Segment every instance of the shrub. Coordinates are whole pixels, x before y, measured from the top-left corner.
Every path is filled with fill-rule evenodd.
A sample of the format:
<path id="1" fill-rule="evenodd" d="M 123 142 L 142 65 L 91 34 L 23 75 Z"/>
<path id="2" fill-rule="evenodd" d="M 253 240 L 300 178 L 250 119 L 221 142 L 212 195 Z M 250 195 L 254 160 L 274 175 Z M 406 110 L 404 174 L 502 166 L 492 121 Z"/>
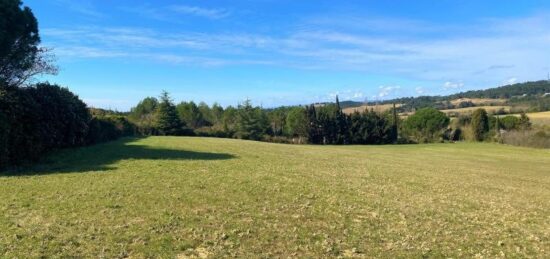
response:
<path id="1" fill-rule="evenodd" d="M 500 128 L 508 131 L 513 130 L 515 130 L 519 128 L 520 120 L 518 117 L 514 116 L 506 116 L 499 119 Z"/>

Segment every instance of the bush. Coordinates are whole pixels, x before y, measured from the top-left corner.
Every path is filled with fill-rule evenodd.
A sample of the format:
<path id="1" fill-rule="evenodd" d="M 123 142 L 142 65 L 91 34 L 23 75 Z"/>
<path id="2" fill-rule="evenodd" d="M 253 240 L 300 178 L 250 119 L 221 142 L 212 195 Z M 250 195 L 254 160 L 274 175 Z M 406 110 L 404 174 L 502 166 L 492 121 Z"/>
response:
<path id="1" fill-rule="evenodd" d="M 506 116 L 502 118 L 501 117 L 499 121 L 500 125 L 500 128 L 508 131 L 513 130 L 515 130 L 519 128 L 520 120 L 518 117 L 514 116 Z"/>

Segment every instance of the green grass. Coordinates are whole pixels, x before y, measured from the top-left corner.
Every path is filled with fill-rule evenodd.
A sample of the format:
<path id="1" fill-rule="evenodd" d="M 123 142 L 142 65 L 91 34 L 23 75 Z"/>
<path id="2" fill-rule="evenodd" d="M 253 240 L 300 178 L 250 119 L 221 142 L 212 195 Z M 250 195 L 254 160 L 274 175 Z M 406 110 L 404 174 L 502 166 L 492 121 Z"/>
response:
<path id="1" fill-rule="evenodd" d="M 382 257 L 449 257 L 460 258 L 480 255 L 486 257 L 550 257 L 550 151 L 520 148 L 494 144 L 447 144 L 392 146 L 307 146 L 274 144 L 226 139 L 202 138 L 152 137 L 144 139 L 127 139 L 91 147 L 64 151 L 50 157 L 42 164 L 13 176 L 0 176 L 0 257 L 130 257 L 134 258 L 153 257 L 171 258 L 236 256 L 241 257 Z"/>

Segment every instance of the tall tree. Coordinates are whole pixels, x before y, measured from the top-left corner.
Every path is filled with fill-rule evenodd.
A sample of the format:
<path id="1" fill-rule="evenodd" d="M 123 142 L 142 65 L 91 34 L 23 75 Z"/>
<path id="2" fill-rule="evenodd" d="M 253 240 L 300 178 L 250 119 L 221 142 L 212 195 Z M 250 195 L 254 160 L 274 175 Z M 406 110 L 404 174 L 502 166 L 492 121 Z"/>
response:
<path id="1" fill-rule="evenodd" d="M 268 122 L 267 117 L 263 111 L 258 107 L 252 107 L 250 100 L 246 100 L 243 104 L 239 105 L 238 110 L 237 116 L 238 124 L 238 137 L 246 139 L 257 140 L 261 140 L 266 132 L 268 126 Z"/>
<path id="2" fill-rule="evenodd" d="M 474 138 L 477 141 L 483 141 L 485 138 L 486 134 L 489 130 L 489 118 L 487 113 L 485 109 L 479 109 L 475 110 L 472 115 L 471 122 L 471 126 Z"/>
<path id="3" fill-rule="evenodd" d="M 160 97 L 160 103 L 159 103 L 156 115 L 156 125 L 157 129 L 161 135 L 178 135 L 182 134 L 184 125 L 179 118 L 177 113 L 176 108 L 166 91 L 163 91 Z"/>
<path id="4" fill-rule="evenodd" d="M 38 29 L 38 23 L 31 9 L 27 7 L 22 7 L 22 2 L 19 0 L 0 0 L 0 81 L 6 82 L 8 85 L 17 86 L 22 85 L 34 76 L 44 73 L 57 73 L 57 68 L 52 63 L 53 59 L 46 48 L 39 48 L 40 40 Z"/>
<path id="5" fill-rule="evenodd" d="M 308 124 L 308 132 L 307 134 L 308 138 L 308 142 L 314 144 L 320 144 L 322 140 L 322 137 L 320 131 L 320 127 L 315 106 L 312 103 L 310 106 L 306 107 L 306 116 Z"/>

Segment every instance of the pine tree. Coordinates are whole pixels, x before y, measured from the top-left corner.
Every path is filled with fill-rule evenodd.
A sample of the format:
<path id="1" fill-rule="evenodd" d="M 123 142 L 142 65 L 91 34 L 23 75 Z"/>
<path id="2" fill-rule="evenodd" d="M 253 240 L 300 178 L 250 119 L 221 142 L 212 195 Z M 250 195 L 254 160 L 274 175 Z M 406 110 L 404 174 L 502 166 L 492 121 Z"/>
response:
<path id="1" fill-rule="evenodd" d="M 265 134 L 267 129 L 269 125 L 268 119 L 266 115 L 260 108 L 256 108 L 251 105 L 250 100 L 246 100 L 242 105 L 239 105 L 237 117 L 238 121 L 238 137 L 246 139 L 257 140 L 261 140 Z"/>
<path id="2" fill-rule="evenodd" d="M 336 144 L 349 144 L 350 140 L 349 128 L 349 119 L 347 115 L 343 113 L 340 104 L 338 96 L 336 96 L 336 112 L 335 116 L 336 124 L 336 138 L 335 140 Z"/>
<path id="3" fill-rule="evenodd" d="M 163 91 L 160 97 L 160 100 L 156 114 L 156 127 L 160 135 L 181 135 L 183 132 L 184 125 L 179 118 L 176 108 L 166 91 Z"/>
<path id="4" fill-rule="evenodd" d="M 312 103 L 310 106 L 306 107 L 306 116 L 308 127 L 308 142 L 313 144 L 317 144 L 321 143 L 319 131 L 319 127 L 320 127 L 318 122 L 316 110 L 314 105 Z"/>

